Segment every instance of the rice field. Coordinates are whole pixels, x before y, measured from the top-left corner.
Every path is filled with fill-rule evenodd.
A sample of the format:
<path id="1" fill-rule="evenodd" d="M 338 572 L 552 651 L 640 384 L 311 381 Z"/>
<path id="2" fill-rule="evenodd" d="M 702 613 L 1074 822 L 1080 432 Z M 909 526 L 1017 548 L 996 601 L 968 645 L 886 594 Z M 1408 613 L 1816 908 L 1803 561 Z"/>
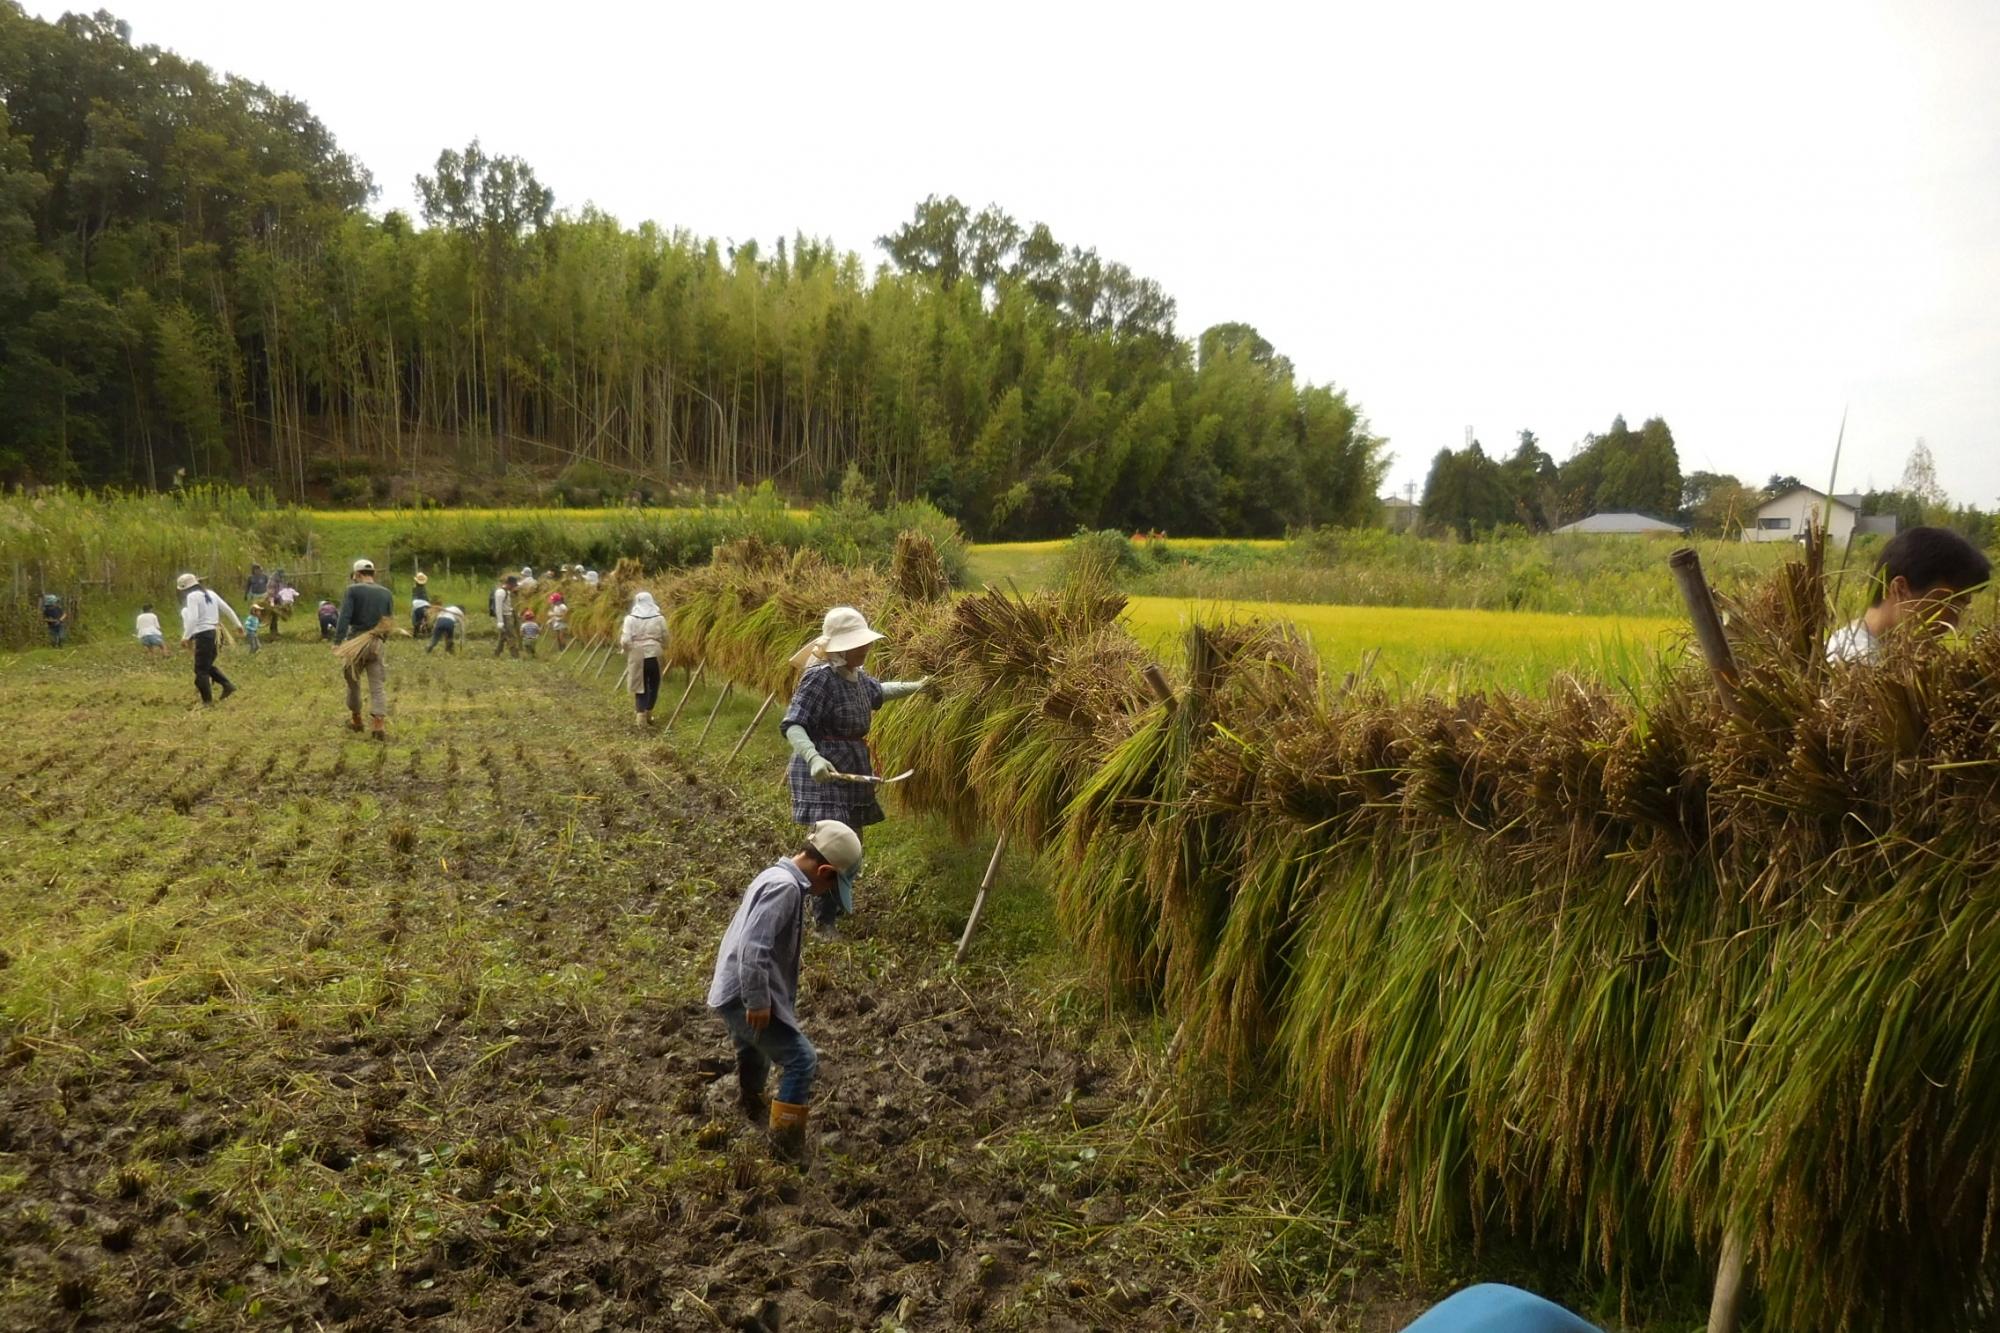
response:
<path id="1" fill-rule="evenodd" d="M 1135 596 L 1129 599 L 1124 619 L 1140 642 L 1163 655 L 1175 652 L 1192 624 L 1213 626 L 1258 619 L 1289 623 L 1301 632 L 1330 672 L 1364 672 L 1380 682 L 1404 685 L 1457 682 L 1470 686 L 1539 689 L 1559 672 L 1582 672 L 1606 681 L 1630 681 L 1641 671 L 1648 675 L 1658 655 L 1681 644 L 1684 623 L 1663 617 L 1588 616 L 1450 609 L 1340 606 L 1277 602 L 1212 602 L 1183 598 Z"/>

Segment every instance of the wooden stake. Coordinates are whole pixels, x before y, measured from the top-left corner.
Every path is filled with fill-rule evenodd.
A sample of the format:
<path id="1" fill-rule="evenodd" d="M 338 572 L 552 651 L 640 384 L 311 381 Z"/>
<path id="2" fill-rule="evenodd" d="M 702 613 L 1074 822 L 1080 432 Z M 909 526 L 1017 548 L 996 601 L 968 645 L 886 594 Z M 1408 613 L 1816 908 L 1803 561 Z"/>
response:
<path id="1" fill-rule="evenodd" d="M 775 699 L 775 691 L 767 694 L 752 720 L 727 758 L 725 764 L 733 762 L 743 749 L 762 721 Z"/>
<path id="2" fill-rule="evenodd" d="M 1159 664 L 1149 664 L 1142 670 L 1142 675 L 1148 687 L 1161 704 L 1171 704 L 1174 699 L 1174 694 Z"/>
<path id="3" fill-rule="evenodd" d="M 733 690 L 733 683 L 726 681 L 713 704 L 703 729 L 697 741 L 697 747 L 704 745 L 723 704 L 730 696 Z"/>
<path id="4" fill-rule="evenodd" d="M 1698 552 L 1692 548 L 1682 548 L 1671 554 L 1669 564 L 1688 610 L 1701 652 L 1715 679 L 1725 704 L 1733 714 L 1742 710 L 1737 694 L 1738 676 L 1731 649 L 1702 570 Z"/>
<path id="5" fill-rule="evenodd" d="M 969 918 L 954 956 L 954 963 L 962 963 L 967 955 L 971 941 L 981 916 L 989 892 L 997 876 L 997 872 L 1008 841 L 1007 835 L 1003 831 L 997 838 L 988 866 L 980 884 Z"/>
<path id="6" fill-rule="evenodd" d="M 1707 1326 L 1707 1333 L 1733 1333 L 1738 1326 L 1739 1307 L 1744 1279 L 1746 1248 L 1739 1232 L 1732 1226 L 1724 1234 Z"/>
<path id="7" fill-rule="evenodd" d="M 611 651 L 612 645 L 607 641 L 607 650 L 598 668 L 597 677 L 600 678 L 604 669 L 609 663 L 615 655 L 613 651 Z"/>
<path id="8" fill-rule="evenodd" d="M 686 688 L 672 712 L 666 725 L 668 729 L 672 729 L 696 686 L 705 668 L 699 664 L 689 674 Z"/>

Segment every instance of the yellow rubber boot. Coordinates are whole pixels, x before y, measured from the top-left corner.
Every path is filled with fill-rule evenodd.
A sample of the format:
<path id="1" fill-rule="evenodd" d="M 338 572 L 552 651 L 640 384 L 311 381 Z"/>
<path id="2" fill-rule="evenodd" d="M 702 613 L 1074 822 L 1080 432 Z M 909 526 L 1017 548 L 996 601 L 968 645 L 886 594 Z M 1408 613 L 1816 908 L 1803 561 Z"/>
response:
<path id="1" fill-rule="evenodd" d="M 805 1105 L 782 1102 L 774 1099 L 771 1103 L 770 1118 L 770 1136 L 773 1153 L 783 1160 L 794 1163 L 802 1163 L 805 1156 L 808 1109 Z"/>

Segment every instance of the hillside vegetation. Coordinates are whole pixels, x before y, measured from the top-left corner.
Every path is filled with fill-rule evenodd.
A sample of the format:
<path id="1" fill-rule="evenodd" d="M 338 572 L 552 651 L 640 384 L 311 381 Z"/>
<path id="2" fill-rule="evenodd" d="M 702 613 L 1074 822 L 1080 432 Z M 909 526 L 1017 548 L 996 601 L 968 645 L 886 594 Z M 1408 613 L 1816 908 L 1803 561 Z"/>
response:
<path id="1" fill-rule="evenodd" d="M 372 178 L 297 99 L 145 45 L 107 13 L 43 22 L 0 0 L 0 481 L 167 484 L 176 474 L 263 483 L 287 499 L 518 501 L 546 493 L 589 504 L 778 481 L 794 496 L 820 497 L 855 466 L 890 499 L 928 498 L 976 535 L 1063 535 L 1080 524 L 1277 535 L 1286 525 L 1366 519 L 1385 461 L 1357 406 L 1332 387 L 1309 384 L 1250 326 L 1224 323 L 1191 340 L 1176 329 L 1172 298 L 1123 264 L 992 206 L 975 213 L 954 199 L 928 199 L 881 242 L 891 262 L 872 272 L 860 256 L 808 235 L 730 245 L 651 221 L 633 228 L 590 208 L 562 212 L 528 163 L 472 145 L 447 150 L 418 182 L 422 218 L 371 215 Z"/>

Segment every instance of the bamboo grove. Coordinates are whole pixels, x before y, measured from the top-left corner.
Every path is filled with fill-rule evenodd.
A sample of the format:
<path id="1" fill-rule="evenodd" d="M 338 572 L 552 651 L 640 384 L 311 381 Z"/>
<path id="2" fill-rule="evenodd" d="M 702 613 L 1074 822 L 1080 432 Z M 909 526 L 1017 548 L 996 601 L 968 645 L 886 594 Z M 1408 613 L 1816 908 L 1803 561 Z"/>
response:
<path id="1" fill-rule="evenodd" d="M 1636 698 L 1583 679 L 1558 679 L 1545 694 L 1392 694 L 1365 681 L 1327 679 L 1308 646 L 1281 624 L 1194 627 L 1166 703 L 1141 683 L 1146 654 L 1119 623 L 1120 597 L 1089 585 L 1019 597 L 992 590 L 951 601 L 912 538 L 886 579 L 748 542 L 721 549 L 715 566 L 654 587 L 670 607 L 675 662 L 760 692 L 789 689 L 787 659 L 831 602 L 855 600 L 889 629 L 890 671 L 933 676 L 932 692 L 879 715 L 875 737 L 885 769 L 916 768 L 905 800 L 973 835 L 1002 830 L 1042 851 L 1067 935 L 1116 988 L 1179 1025 L 1178 1051 L 1242 1092 L 1273 1092 L 1321 1142 L 1327 1167 L 1389 1208 L 1413 1255 L 1490 1231 L 1564 1243 L 1615 1279 L 1712 1262 L 1725 1230 L 1745 1238 L 1768 1328 L 1961 1328 L 1993 1317 L 2000 1169 L 2000 632 L 1904 647 L 1879 668 L 1829 668 L 1821 658 L 1829 603 L 1819 570 L 1793 563 L 1732 612 L 1742 707 L 1728 710 L 1696 662 L 1672 663 Z M 640 572 L 628 564 L 578 623 L 609 627 Z"/>
<path id="2" fill-rule="evenodd" d="M 859 256 L 809 236 L 731 246 L 651 223 L 632 229 L 593 209 L 563 214 L 527 163 L 472 146 L 445 152 L 417 183 L 423 221 L 364 211 L 375 184 L 300 102 L 147 46 L 106 14 L 45 23 L 0 0 L 0 482 L 163 485 L 176 474 L 263 483 L 287 499 L 358 483 L 404 497 L 528 465 L 582 467 L 610 494 L 732 488 L 773 478 L 792 496 L 819 496 L 855 467 L 891 499 L 930 498 L 975 535 L 1065 535 L 1081 525 L 1243 535 L 1367 518 L 1385 461 L 1358 410 L 1336 389 L 1297 382 L 1290 364 L 1245 324 L 1219 325 L 1192 342 L 1175 333 L 1173 303 L 1151 280 L 1001 212 L 932 198 L 880 243 L 892 262 L 872 273 Z"/>

